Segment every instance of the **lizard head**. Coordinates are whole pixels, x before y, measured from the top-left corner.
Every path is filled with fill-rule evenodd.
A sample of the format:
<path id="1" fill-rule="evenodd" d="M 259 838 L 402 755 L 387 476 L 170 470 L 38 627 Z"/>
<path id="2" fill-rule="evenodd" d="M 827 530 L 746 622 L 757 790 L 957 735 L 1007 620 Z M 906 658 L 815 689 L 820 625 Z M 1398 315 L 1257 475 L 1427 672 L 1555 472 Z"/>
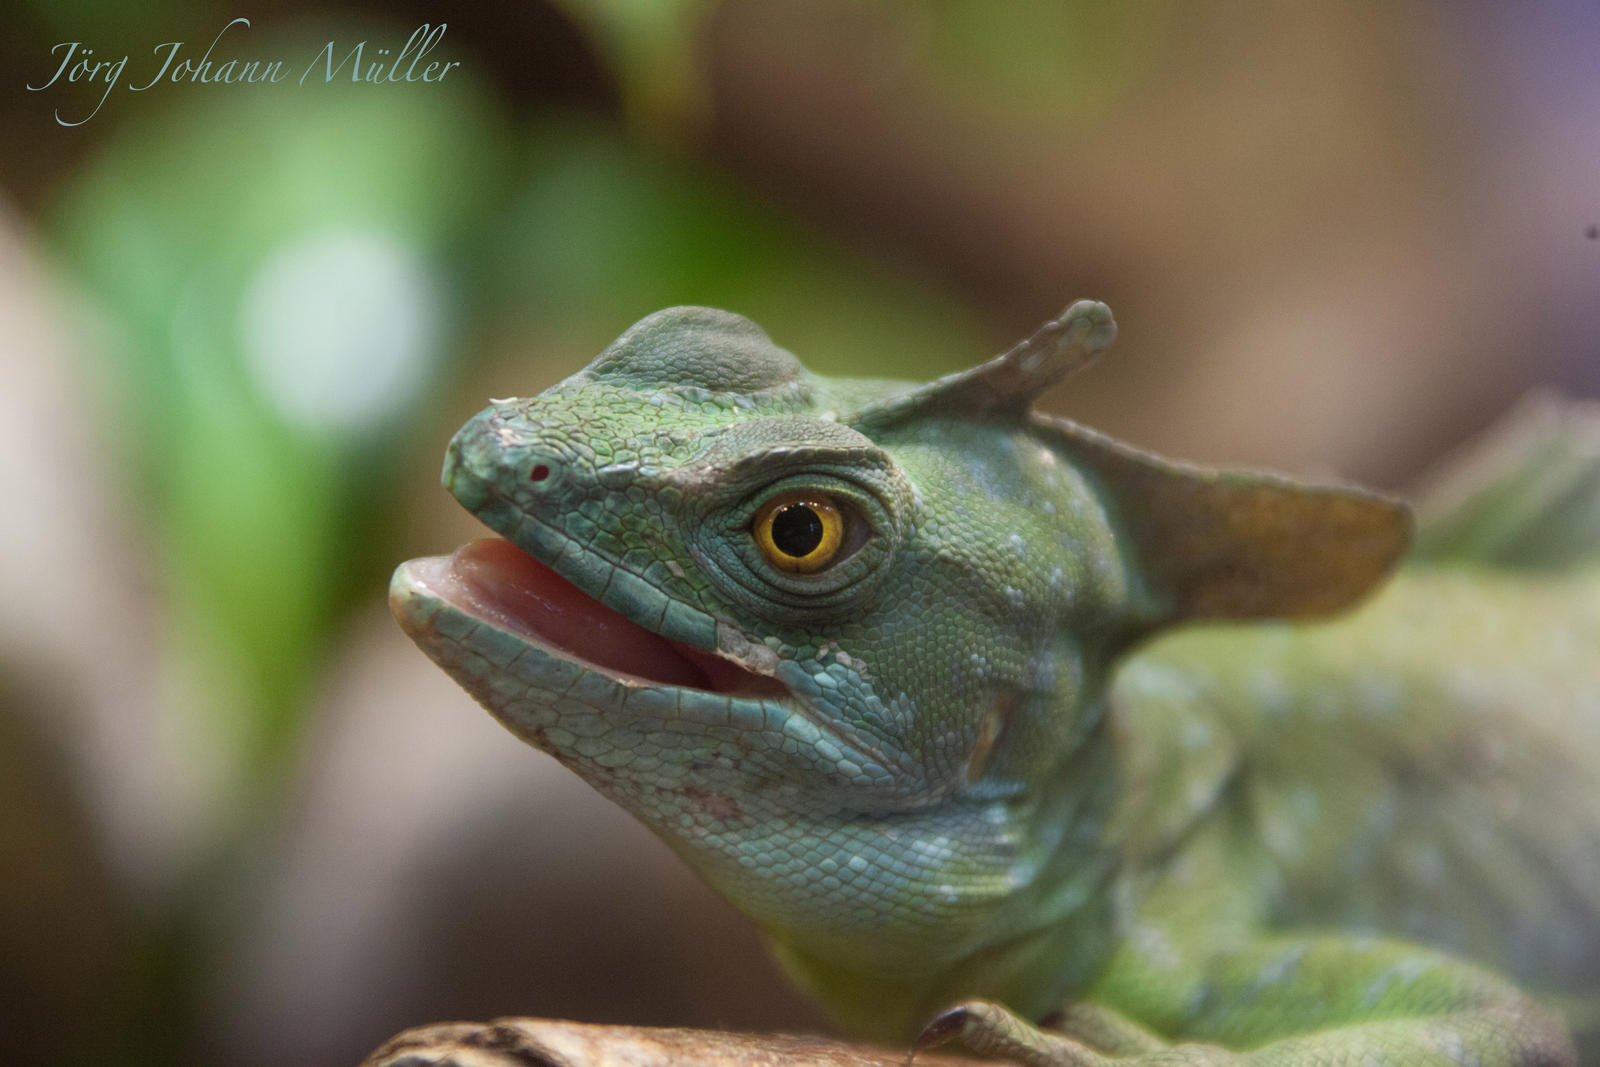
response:
<path id="1" fill-rule="evenodd" d="M 1378 580 L 1406 542 L 1404 516 L 1394 505 L 1370 496 L 1177 467 L 1030 411 L 1035 394 L 1109 345 L 1114 328 L 1104 305 L 1082 302 L 999 359 L 924 386 L 815 377 L 745 318 L 703 308 L 671 308 L 637 323 L 584 370 L 535 398 L 493 401 L 449 445 L 444 484 L 499 537 L 400 566 L 390 591 L 393 611 L 412 639 L 516 735 L 556 757 L 656 831 L 720 891 L 769 930 L 797 968 L 835 983 L 870 973 L 874 989 L 902 988 L 907 1013 L 938 1007 L 940 973 L 1061 919 L 1107 871 L 1103 835 L 1111 769 L 1095 745 L 1107 676 L 1116 656 L 1144 633 L 1180 617 L 1320 613 L 1343 605 Z"/>

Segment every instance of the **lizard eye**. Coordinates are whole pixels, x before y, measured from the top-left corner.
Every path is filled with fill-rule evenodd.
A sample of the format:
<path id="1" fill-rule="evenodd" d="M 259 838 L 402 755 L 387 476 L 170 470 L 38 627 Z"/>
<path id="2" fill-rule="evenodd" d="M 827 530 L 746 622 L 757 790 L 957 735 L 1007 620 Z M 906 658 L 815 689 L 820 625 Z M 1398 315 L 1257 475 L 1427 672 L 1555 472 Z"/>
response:
<path id="1" fill-rule="evenodd" d="M 753 537 L 765 558 L 776 568 L 793 573 L 812 574 L 836 561 L 845 542 L 846 521 L 842 510 L 829 494 L 812 491 L 785 492 L 766 502 L 757 513 L 752 528 Z"/>
<path id="2" fill-rule="evenodd" d="M 892 507 L 899 501 L 885 502 L 882 490 L 898 488 L 888 476 L 867 467 L 861 477 L 844 477 L 822 464 L 770 480 L 733 502 L 709 493 L 702 498 L 707 511 L 691 527 L 697 537 L 696 556 L 712 564 L 711 574 L 727 581 L 731 593 L 771 618 L 801 619 L 813 624 L 829 611 L 864 602 L 893 561 L 902 531 Z M 794 462 L 786 452 L 778 458 Z"/>

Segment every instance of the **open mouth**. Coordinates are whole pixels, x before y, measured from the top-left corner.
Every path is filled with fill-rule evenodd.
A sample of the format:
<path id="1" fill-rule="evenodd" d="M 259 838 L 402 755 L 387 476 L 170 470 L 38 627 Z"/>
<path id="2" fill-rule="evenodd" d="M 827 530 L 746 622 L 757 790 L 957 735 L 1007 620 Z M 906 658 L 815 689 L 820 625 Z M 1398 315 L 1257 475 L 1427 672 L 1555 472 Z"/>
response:
<path id="1" fill-rule="evenodd" d="M 755 674 L 720 656 L 666 638 L 639 625 L 591 597 L 516 546 L 501 538 L 487 538 L 467 543 L 450 556 L 423 561 L 414 575 L 426 592 L 473 617 L 520 636 L 536 646 L 631 685 L 665 685 L 729 695 L 763 697 L 785 695 L 788 691 L 772 677 Z"/>

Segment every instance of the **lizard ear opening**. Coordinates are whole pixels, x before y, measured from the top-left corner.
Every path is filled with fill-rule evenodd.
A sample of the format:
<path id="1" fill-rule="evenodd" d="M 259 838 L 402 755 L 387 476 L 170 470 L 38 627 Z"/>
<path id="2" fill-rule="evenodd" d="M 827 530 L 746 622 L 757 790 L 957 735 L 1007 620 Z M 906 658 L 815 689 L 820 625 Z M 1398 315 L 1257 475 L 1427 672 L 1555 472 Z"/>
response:
<path id="1" fill-rule="evenodd" d="M 904 393 L 897 394 L 868 405 L 845 421 L 868 434 L 923 416 L 981 417 L 999 414 L 1020 417 L 1043 390 L 1095 360 L 1115 340 L 1116 326 L 1108 306 L 1092 300 L 1080 300 L 1003 354 L 973 368 L 945 376 Z"/>
<path id="2" fill-rule="evenodd" d="M 1036 417 L 1036 425 L 1053 438 L 1053 443 L 1100 485 L 1113 519 L 1134 547 L 1137 568 L 1151 601 L 1145 618 L 1154 624 L 1191 619 L 1304 618 L 1332 614 L 1350 606 L 1381 583 L 1408 549 L 1414 527 L 1410 511 L 1403 503 L 1366 491 L 1345 487 L 1304 485 L 1277 475 L 1207 470 L 1161 459 L 1062 420 Z"/>

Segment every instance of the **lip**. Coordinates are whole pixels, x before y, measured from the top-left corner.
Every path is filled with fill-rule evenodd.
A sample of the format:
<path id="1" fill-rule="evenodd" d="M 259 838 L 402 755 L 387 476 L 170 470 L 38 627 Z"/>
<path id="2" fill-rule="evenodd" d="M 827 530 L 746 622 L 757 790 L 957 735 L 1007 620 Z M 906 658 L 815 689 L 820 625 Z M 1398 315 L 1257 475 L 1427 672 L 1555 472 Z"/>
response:
<path id="1" fill-rule="evenodd" d="M 759 698 L 788 696 L 788 690 L 773 678 L 752 672 L 721 656 L 692 647 L 649 630 L 592 597 L 506 539 L 490 537 L 468 543 L 449 556 L 428 557 L 404 563 L 395 578 L 396 588 L 441 604 L 477 622 L 511 634 L 521 642 L 629 687 L 666 687 L 730 696 Z"/>

